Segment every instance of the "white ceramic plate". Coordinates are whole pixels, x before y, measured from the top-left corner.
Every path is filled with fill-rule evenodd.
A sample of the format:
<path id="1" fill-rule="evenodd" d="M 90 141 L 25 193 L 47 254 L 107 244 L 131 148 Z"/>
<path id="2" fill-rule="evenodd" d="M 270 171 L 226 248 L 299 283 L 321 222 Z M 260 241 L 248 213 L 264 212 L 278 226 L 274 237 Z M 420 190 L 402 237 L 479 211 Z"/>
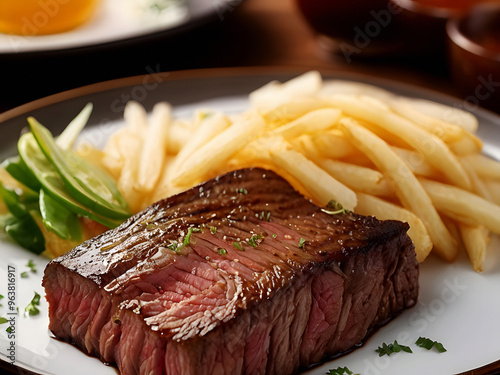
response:
<path id="1" fill-rule="evenodd" d="M 363 375 L 420 374 L 456 374 L 500 359 L 500 238 L 494 237 L 491 244 L 485 271 L 481 274 L 475 273 L 464 255 L 455 263 L 447 264 L 431 256 L 422 266 L 420 281 L 421 289 L 419 303 L 373 334 L 362 347 L 349 354 L 305 372 L 312 375 L 324 374 L 330 369 L 346 366 L 355 373 Z M 14 152 L 16 139 L 28 113 L 58 132 L 89 100 L 94 103 L 94 111 L 86 136 L 96 144 L 103 142 L 113 129 L 122 124 L 122 113 L 125 97 L 139 99 L 148 110 L 159 100 L 169 100 L 174 106 L 176 116 L 188 116 L 197 107 L 213 107 L 229 113 L 239 111 L 247 107 L 246 94 L 272 79 L 287 80 L 300 72 L 249 70 L 234 69 L 170 73 L 163 82 L 148 76 L 109 82 L 62 94 L 4 113 L 0 128 L 4 135 L 0 141 L 0 159 Z M 97 359 L 86 356 L 74 347 L 51 338 L 48 330 L 47 303 L 42 297 L 40 308 L 42 314 L 32 317 L 24 316 L 23 311 L 32 298 L 35 291 L 43 295 L 41 279 L 47 260 L 33 255 L 14 245 L 5 236 L 0 238 L 0 294 L 7 297 L 8 267 L 15 266 L 15 304 L 20 309 L 16 319 L 15 365 L 38 374 L 73 374 L 117 375 L 115 369 L 104 365 Z M 377 84 L 400 94 L 426 98 L 452 105 L 463 105 L 459 100 L 414 87 L 358 76 L 335 77 Z M 500 152 L 500 118 L 488 112 L 476 110 L 480 122 L 479 135 L 483 138 L 487 152 L 499 158 Z M 383 342 L 392 343 L 396 338 L 400 344 L 412 346 L 413 354 L 401 353 L 380 357 L 375 351 Z M 416 347 L 414 342 L 421 335 L 443 343 L 448 352 L 441 354 Z M 6 325 L 0 327 L 0 360 L 8 362 L 10 344 L 5 331 Z M 0 316 L 8 317 L 7 298 L 3 298 Z M 32 273 L 26 265 L 30 258 L 36 263 L 37 273 Z M 20 274 L 26 271 L 30 277 L 21 278 Z"/>
<path id="2" fill-rule="evenodd" d="M 227 13 L 233 10 L 242 0 L 169 0 L 167 1 L 179 3 L 160 13 L 150 10 L 154 0 L 101 0 L 96 12 L 89 21 L 81 26 L 66 32 L 49 35 L 33 36 L 38 22 L 43 22 L 45 18 L 30 20 L 25 21 L 26 36 L 21 36 L 10 34 L 0 34 L 0 54 L 7 54 L 50 51 L 93 46 L 136 38 L 143 38 L 159 33 L 169 34 L 173 35 L 199 25 L 211 18 L 223 20 Z"/>

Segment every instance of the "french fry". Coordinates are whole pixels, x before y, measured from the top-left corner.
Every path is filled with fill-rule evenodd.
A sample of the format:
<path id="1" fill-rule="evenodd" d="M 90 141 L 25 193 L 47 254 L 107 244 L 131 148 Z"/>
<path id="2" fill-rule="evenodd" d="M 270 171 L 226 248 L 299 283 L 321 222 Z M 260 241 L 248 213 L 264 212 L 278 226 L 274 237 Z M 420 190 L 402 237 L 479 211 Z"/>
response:
<path id="1" fill-rule="evenodd" d="M 353 191 L 342 184 L 316 165 L 302 154 L 294 149 L 287 143 L 283 141 L 280 146 L 269 150 L 272 161 L 280 168 L 285 170 L 296 178 L 310 193 L 315 201 L 322 206 L 326 206 L 330 200 L 334 200 L 340 203 L 345 208 L 353 211 L 357 203 L 356 195 Z"/>
<path id="2" fill-rule="evenodd" d="M 130 101 L 125 105 L 124 112 L 124 118 L 125 122 L 130 129 L 135 132 L 141 133 L 147 129 L 148 123 L 148 117 L 147 113 L 145 109 L 142 105 L 135 101 Z"/>
<path id="3" fill-rule="evenodd" d="M 446 260 L 451 261 L 455 259 L 458 251 L 456 242 L 445 226 L 433 205 L 431 200 L 422 187 L 417 179 L 408 167 L 391 149 L 389 145 L 368 130 L 359 125 L 355 120 L 347 118 L 343 118 L 340 122 L 341 127 L 346 133 L 353 144 L 370 158 L 392 185 L 397 195 L 404 207 L 410 210 L 420 218 L 426 227 L 434 245 L 434 248 L 441 257 Z"/>
<path id="4" fill-rule="evenodd" d="M 211 171 L 216 170 L 231 156 L 260 134 L 266 125 L 266 123 L 260 115 L 253 113 L 245 120 L 235 123 L 214 137 L 202 146 L 197 149 L 184 161 L 182 169 L 174 171 L 172 178 L 174 185 L 181 186 L 190 186 L 202 181 L 205 176 Z"/>
<path id="5" fill-rule="evenodd" d="M 392 188 L 388 183 L 383 174 L 376 170 L 369 168 L 331 159 L 313 159 L 315 163 L 340 182 L 355 191 L 378 196 L 392 197 L 394 196 L 394 192 Z"/>
<path id="6" fill-rule="evenodd" d="M 315 147 L 323 156 L 334 159 L 347 157 L 359 154 L 357 150 L 350 142 L 345 136 L 344 134 L 337 130 L 331 130 L 318 135 L 312 135 L 311 140 Z"/>
<path id="7" fill-rule="evenodd" d="M 321 90 L 318 95 L 321 98 L 328 98 L 329 96 L 341 94 L 356 95 L 368 95 L 382 101 L 389 101 L 394 99 L 395 95 L 389 91 L 379 87 L 372 85 L 360 82 L 334 79 L 324 82 Z"/>
<path id="8" fill-rule="evenodd" d="M 192 136 L 191 138 L 180 151 L 175 159 L 173 169 L 179 169 L 183 168 L 183 164 L 197 148 L 199 148 L 226 129 L 227 129 L 231 122 L 227 116 L 219 112 L 214 112 L 209 115 L 204 117 L 201 121 L 196 132 Z"/>
<path id="9" fill-rule="evenodd" d="M 392 146 L 392 150 L 405 162 L 414 174 L 425 177 L 434 178 L 438 177 L 440 175 L 438 171 L 431 165 L 427 161 L 421 154 L 413 150 L 406 149 L 398 147 Z"/>
<path id="10" fill-rule="evenodd" d="M 424 99 L 410 99 L 413 107 L 420 112 L 443 121 L 455 124 L 461 127 L 471 134 L 475 134 L 478 127 L 478 121 L 476 117 L 470 113 L 456 107 L 452 107 L 447 105 Z"/>
<path id="11" fill-rule="evenodd" d="M 466 189 L 471 188 L 471 183 L 467 174 L 457 158 L 441 139 L 407 120 L 389 111 L 382 111 L 365 102 L 361 103 L 353 97 L 337 95 L 330 98 L 331 103 L 337 106 L 348 115 L 367 121 L 371 122 L 402 139 L 422 154 L 430 164 L 442 172 L 447 179 L 457 185 Z"/>
<path id="12" fill-rule="evenodd" d="M 421 178 L 419 181 L 430 197 L 437 210 L 456 220 L 469 225 L 483 225 L 491 231 L 495 233 L 500 233 L 500 206 L 493 203 L 477 195 L 454 186 Z"/>
<path id="13" fill-rule="evenodd" d="M 422 127 L 431 133 L 437 136 L 446 142 L 454 142 L 459 140 L 468 134 L 465 129 L 455 124 L 449 123 L 435 117 L 426 114 L 413 107 L 411 99 L 399 97 L 391 101 L 390 106 L 396 113 L 417 125 Z"/>
<path id="14" fill-rule="evenodd" d="M 461 223 L 460 222 L 459 226 L 463 242 L 474 270 L 477 272 L 482 272 L 487 253 L 488 245 L 490 240 L 489 235 L 489 231 L 482 225 L 471 226 Z"/>
<path id="15" fill-rule="evenodd" d="M 299 98 L 293 98 L 263 114 L 264 118 L 271 128 L 275 128 L 292 121 L 312 111 L 323 108 L 328 107 L 328 103 L 321 100 L 315 97 L 301 97 Z"/>
<path id="16" fill-rule="evenodd" d="M 418 261 L 423 262 L 432 250 L 433 244 L 427 230 L 422 222 L 418 217 L 408 210 L 394 204 L 368 194 L 358 193 L 358 205 L 354 211 L 362 215 L 372 215 L 382 220 L 397 220 L 409 223 L 410 226 L 408 234 L 414 243 Z"/>
<path id="17" fill-rule="evenodd" d="M 485 187 L 488 191 L 492 200 L 495 204 L 500 205 L 500 181 L 494 180 L 485 180 L 483 183 Z"/>
<path id="18" fill-rule="evenodd" d="M 476 171 L 468 158 L 462 158 L 461 161 L 464 167 L 468 173 L 471 180 L 472 186 L 473 187 L 472 191 L 478 195 L 489 201 L 493 201 L 490 192 L 487 188 L 482 179 L 477 175 Z"/>
<path id="19" fill-rule="evenodd" d="M 312 133 L 319 131 L 328 129 L 335 125 L 341 116 L 341 112 L 339 109 L 329 108 L 325 108 L 309 112 L 293 121 L 274 130 L 274 134 L 281 136 L 288 140 L 299 136 L 303 134 Z"/>
<path id="20" fill-rule="evenodd" d="M 167 139 L 168 129 L 172 121 L 171 111 L 172 112 L 170 104 L 164 102 L 160 102 L 155 105 L 153 109 L 150 121 L 141 150 L 139 165 L 138 182 L 142 189 L 146 193 L 150 193 L 156 184 L 164 167 L 165 158 L 168 152 L 167 147 Z"/>
<path id="21" fill-rule="evenodd" d="M 258 110 L 263 115 L 285 103 L 294 99 L 313 96 L 316 96 L 322 85 L 322 78 L 318 71 L 309 71 L 284 83 L 280 83 L 276 81 L 272 81 L 258 89 L 253 91 L 249 95 L 250 102 L 253 108 Z"/>
<path id="22" fill-rule="evenodd" d="M 474 169 L 478 176 L 489 179 L 496 179 L 500 180 L 500 162 L 481 154 L 474 154 L 463 157 L 465 158 L 462 159 L 469 163 L 470 167 Z"/>

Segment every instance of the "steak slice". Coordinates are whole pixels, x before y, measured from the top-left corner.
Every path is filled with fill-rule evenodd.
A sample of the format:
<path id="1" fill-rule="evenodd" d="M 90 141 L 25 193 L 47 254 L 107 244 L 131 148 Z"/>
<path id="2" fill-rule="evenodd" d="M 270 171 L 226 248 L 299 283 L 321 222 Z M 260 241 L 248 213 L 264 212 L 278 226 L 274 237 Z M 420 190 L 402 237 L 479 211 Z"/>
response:
<path id="1" fill-rule="evenodd" d="M 49 304 L 50 329 L 56 337 L 73 343 L 87 354 L 98 356 L 105 363 L 116 364 L 122 374 L 291 374 L 356 347 L 377 327 L 386 323 L 403 310 L 414 305 L 418 295 L 418 268 L 413 245 L 407 234 L 408 225 L 397 221 L 383 221 L 350 213 L 329 215 L 296 192 L 286 181 L 271 171 L 259 169 L 246 169 L 229 173 L 157 203 L 132 217 L 120 226 L 88 241 L 49 263 L 45 270 L 43 284 Z"/>

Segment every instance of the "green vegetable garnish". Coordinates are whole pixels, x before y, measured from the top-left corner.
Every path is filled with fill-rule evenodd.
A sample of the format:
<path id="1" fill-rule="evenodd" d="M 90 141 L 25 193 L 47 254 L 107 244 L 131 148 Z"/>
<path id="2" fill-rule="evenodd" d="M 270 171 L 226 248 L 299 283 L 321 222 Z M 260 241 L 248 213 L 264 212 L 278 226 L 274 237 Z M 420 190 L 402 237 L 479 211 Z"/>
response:
<path id="1" fill-rule="evenodd" d="M 178 242 L 173 242 L 166 247 L 173 251 L 178 253 L 182 248 L 189 245 L 191 240 L 191 236 L 193 232 L 200 232 L 201 230 L 200 228 L 190 227 L 187 233 L 182 242 L 182 244 L 176 243 Z"/>
<path id="2" fill-rule="evenodd" d="M 241 244 L 240 243 L 235 241 L 234 243 L 233 241 L 233 247 L 238 250 L 243 251 L 244 251 Z"/>
<path id="3" fill-rule="evenodd" d="M 219 248 L 218 250 L 218 254 L 221 255 L 227 255 L 227 250 L 223 248 Z"/>
<path id="4" fill-rule="evenodd" d="M 331 369 L 325 374 L 330 375 L 346 375 L 344 374 L 351 375 L 360 375 L 358 374 L 353 374 L 352 370 L 351 372 L 346 366 L 344 367 L 339 367 L 336 369 Z"/>
<path id="5" fill-rule="evenodd" d="M 2 317 L 0 317 L 0 324 L 4 324 L 8 322 L 8 320 L 6 318 Z"/>
<path id="6" fill-rule="evenodd" d="M 347 213 L 350 210 L 345 209 L 340 203 L 334 200 L 330 200 L 326 206 L 326 207 L 320 210 L 330 215 Z"/>
<path id="7" fill-rule="evenodd" d="M 271 212 L 267 211 L 266 213 L 266 211 L 262 211 L 259 218 L 261 219 L 259 220 L 264 220 L 268 222 L 270 221 Z"/>
<path id="8" fill-rule="evenodd" d="M 253 247 L 257 247 L 258 245 L 258 241 L 264 236 L 260 235 L 253 235 L 249 240 L 249 244 Z"/>
<path id="9" fill-rule="evenodd" d="M 81 241 L 82 237 L 82 232 L 80 222 L 77 215 L 69 210 L 42 190 L 40 192 L 40 211 L 44 225 L 47 229 L 55 233 L 59 237 L 63 239 L 70 239 L 76 241 Z"/>
<path id="10" fill-rule="evenodd" d="M 435 347 L 438 352 L 442 353 L 447 351 L 444 347 L 440 342 L 434 341 L 428 338 L 423 337 L 419 337 L 415 343 L 417 346 L 430 350 L 434 347 Z"/>
<path id="11" fill-rule="evenodd" d="M 88 217 L 110 228 L 118 226 L 121 222 L 103 216 L 96 213 L 78 201 L 67 192 L 65 186 L 64 182 L 53 166 L 41 151 L 36 141 L 31 133 L 27 133 L 22 136 L 18 142 L 18 150 L 22 159 L 40 182 L 45 193 L 64 206 L 70 211 L 81 216 Z"/>
<path id="12" fill-rule="evenodd" d="M 33 298 L 30 303 L 26 306 L 25 311 L 27 313 L 31 316 L 33 316 L 38 315 L 40 311 L 39 311 L 38 307 L 40 304 L 40 296 L 36 291 L 35 294 Z"/>
<path id="13" fill-rule="evenodd" d="M 36 273 L 37 271 L 36 266 L 32 259 L 30 259 L 26 265 L 30 269 L 32 273 Z"/>
<path id="14" fill-rule="evenodd" d="M 303 248 L 305 244 L 306 240 L 304 238 L 300 238 L 299 243 L 299 248 Z"/>
<path id="15" fill-rule="evenodd" d="M 248 191 L 244 188 L 239 188 L 235 191 L 237 191 L 237 193 L 246 194 L 248 194 Z"/>
<path id="16" fill-rule="evenodd" d="M 0 183 L 0 195 L 3 199 L 10 213 L 0 217 L 0 227 L 16 242 L 24 248 L 36 254 L 42 253 L 45 249 L 45 240 L 41 231 L 31 213 L 30 205 L 22 202 L 22 197 L 18 195 L 15 191 L 7 189 Z"/>
<path id="17" fill-rule="evenodd" d="M 21 278 L 28 278 L 28 273 L 25 271 L 20 274 Z"/>
<path id="18" fill-rule="evenodd" d="M 413 353 L 410 347 L 398 344 L 397 340 L 395 340 L 394 343 L 388 345 L 384 342 L 381 347 L 378 347 L 375 351 L 379 353 L 379 357 L 380 357 L 386 354 L 390 356 L 391 354 L 396 353 L 403 351 L 409 353 Z"/>
<path id="19" fill-rule="evenodd" d="M 28 122 L 32 133 L 35 139 L 43 153 L 64 181 L 64 185 L 69 194 L 78 201 L 98 214 L 114 219 L 124 219 L 130 216 L 126 202 L 119 192 L 113 179 L 103 171 L 81 158 L 70 150 L 63 150 L 56 143 L 49 130 L 32 117 L 28 117 Z"/>
<path id="20" fill-rule="evenodd" d="M 17 156 L 6 159 L 2 164 L 3 168 L 15 179 L 20 182 L 27 187 L 36 192 L 40 190 L 41 186 L 39 182 L 30 169 L 26 165 L 22 159 L 18 156 Z"/>

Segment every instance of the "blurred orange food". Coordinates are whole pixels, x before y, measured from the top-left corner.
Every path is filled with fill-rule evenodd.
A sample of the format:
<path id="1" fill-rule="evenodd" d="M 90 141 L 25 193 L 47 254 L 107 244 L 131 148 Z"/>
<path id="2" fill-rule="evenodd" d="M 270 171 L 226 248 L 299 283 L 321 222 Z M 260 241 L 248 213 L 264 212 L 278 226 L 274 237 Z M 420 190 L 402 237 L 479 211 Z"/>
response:
<path id="1" fill-rule="evenodd" d="M 2 0 L 0 3 L 0 32 L 16 34 L 26 36 L 31 36 L 58 33 L 69 30 L 86 22 L 93 14 L 98 0 Z"/>

